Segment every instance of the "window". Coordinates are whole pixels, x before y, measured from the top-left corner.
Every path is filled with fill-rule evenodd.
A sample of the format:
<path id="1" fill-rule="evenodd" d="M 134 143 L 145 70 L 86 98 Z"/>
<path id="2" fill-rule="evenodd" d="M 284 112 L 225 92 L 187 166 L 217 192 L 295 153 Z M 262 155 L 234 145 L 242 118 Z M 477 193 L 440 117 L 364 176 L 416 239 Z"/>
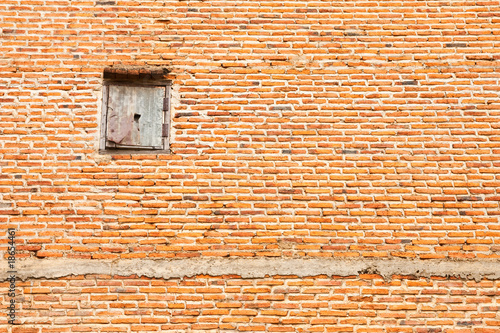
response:
<path id="1" fill-rule="evenodd" d="M 168 151 L 170 85 L 168 82 L 122 81 L 113 80 L 104 83 L 103 92 L 100 150 L 104 152 L 114 152 L 118 153 L 123 150 L 130 152 Z"/>

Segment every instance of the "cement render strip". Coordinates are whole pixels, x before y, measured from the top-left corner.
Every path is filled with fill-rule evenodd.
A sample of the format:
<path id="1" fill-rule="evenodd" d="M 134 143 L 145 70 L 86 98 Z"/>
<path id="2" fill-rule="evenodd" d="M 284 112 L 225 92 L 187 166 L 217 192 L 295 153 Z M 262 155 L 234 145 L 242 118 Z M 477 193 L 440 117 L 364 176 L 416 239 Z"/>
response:
<path id="1" fill-rule="evenodd" d="M 211 276 L 232 275 L 237 275 L 243 278 L 260 278 L 276 275 L 294 275 L 301 277 L 322 275 L 333 276 L 355 276 L 365 273 L 372 273 L 381 275 L 384 279 L 388 280 L 394 275 L 409 275 L 417 277 L 425 277 L 436 276 L 445 277 L 452 276 L 467 279 L 473 279 L 477 281 L 483 278 L 494 279 L 500 279 L 500 261 L 487 259 L 477 260 L 418 260 L 396 259 L 338 259 L 334 258 L 306 259 L 271 258 L 243 259 L 217 258 L 211 259 L 167 259 L 157 260 L 127 259 L 114 261 L 71 259 L 35 259 L 17 260 L 16 265 L 16 278 L 21 280 L 34 279 L 53 279 L 73 275 L 101 274 L 126 276 L 135 275 L 153 278 L 161 278 L 166 279 L 188 277 L 202 274 Z M 8 271 L 7 262 L 3 261 L 0 265 L 0 281 L 4 281 L 11 275 Z"/>

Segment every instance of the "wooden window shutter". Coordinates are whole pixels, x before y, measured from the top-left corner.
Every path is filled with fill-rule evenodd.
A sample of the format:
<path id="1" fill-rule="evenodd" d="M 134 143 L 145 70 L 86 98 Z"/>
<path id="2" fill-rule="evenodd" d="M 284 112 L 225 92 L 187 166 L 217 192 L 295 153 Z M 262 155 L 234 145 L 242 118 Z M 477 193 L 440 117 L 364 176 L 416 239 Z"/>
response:
<path id="1" fill-rule="evenodd" d="M 117 148 L 160 149 L 164 149 L 164 121 L 166 86 L 132 86 L 126 85 L 112 84 L 108 86 L 107 93 L 106 138 L 106 148 Z"/>

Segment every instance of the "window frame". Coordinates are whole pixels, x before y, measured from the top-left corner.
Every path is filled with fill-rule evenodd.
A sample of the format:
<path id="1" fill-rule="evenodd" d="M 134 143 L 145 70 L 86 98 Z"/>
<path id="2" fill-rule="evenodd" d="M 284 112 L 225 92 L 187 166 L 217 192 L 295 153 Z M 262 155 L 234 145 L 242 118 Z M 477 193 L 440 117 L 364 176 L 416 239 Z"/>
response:
<path id="1" fill-rule="evenodd" d="M 99 154 L 145 154 L 170 153 L 170 139 L 171 133 L 170 129 L 171 119 L 171 115 L 170 106 L 172 85 L 170 80 L 125 80 L 109 79 L 103 81 L 101 103 L 101 118 L 100 127 Z M 133 86 L 144 87 L 163 87 L 165 90 L 165 94 L 163 98 L 163 104 L 162 117 L 163 121 L 162 126 L 162 131 L 163 149 L 153 149 L 146 147 L 135 146 L 123 147 L 106 147 L 107 137 L 108 107 L 109 91 L 109 87 L 119 85 L 133 87 Z"/>

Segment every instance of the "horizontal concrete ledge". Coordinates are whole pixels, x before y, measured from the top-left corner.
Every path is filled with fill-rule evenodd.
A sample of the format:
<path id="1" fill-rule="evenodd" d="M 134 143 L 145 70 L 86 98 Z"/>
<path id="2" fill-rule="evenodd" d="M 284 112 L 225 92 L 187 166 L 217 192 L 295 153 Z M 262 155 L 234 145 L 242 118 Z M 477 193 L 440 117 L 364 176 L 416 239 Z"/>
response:
<path id="1" fill-rule="evenodd" d="M 478 280 L 483 278 L 494 279 L 500 279 L 500 260 L 418 260 L 396 259 L 338 259 L 334 258 L 302 259 L 271 258 L 245 259 L 218 258 L 210 259 L 191 259 L 178 259 L 146 260 L 138 259 L 111 261 L 71 259 L 37 259 L 17 260 L 16 265 L 16 277 L 21 280 L 32 279 L 53 279 L 73 275 L 99 274 L 128 276 L 133 275 L 162 279 L 188 277 L 202 274 L 211 276 L 232 275 L 238 275 L 244 278 L 260 278 L 276 275 L 295 275 L 301 277 L 322 275 L 333 276 L 355 276 L 366 273 L 373 273 L 381 275 L 385 279 L 389 279 L 394 275 L 409 275 L 419 277 L 426 277 L 435 276 L 446 277 L 450 276 Z M 7 262 L 3 261 L 0 265 L 0 280 L 5 281 L 9 276 Z"/>

